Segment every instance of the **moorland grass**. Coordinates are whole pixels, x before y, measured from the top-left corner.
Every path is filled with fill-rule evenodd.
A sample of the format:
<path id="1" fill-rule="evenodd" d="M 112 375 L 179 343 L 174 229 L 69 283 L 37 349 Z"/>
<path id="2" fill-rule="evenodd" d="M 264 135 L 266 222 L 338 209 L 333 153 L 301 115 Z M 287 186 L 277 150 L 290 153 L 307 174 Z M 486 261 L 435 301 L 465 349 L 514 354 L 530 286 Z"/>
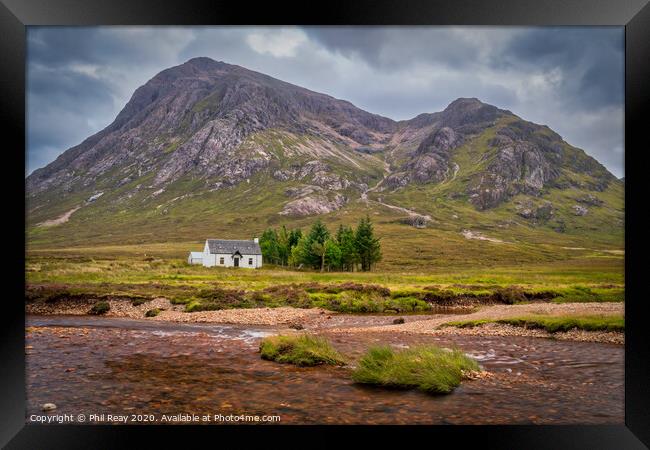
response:
<path id="1" fill-rule="evenodd" d="M 467 356 L 459 349 L 446 349 L 431 345 L 427 345 L 399 351 L 394 351 L 391 347 L 385 346 L 371 347 L 361 359 L 358 366 L 352 373 L 352 378 L 356 383 L 374 385 L 387 388 L 404 389 L 418 389 L 431 394 L 446 394 L 452 392 L 461 382 L 466 372 L 480 370 L 476 361 Z"/>
<path id="2" fill-rule="evenodd" d="M 312 306 L 318 307 L 343 313 L 405 313 L 426 312 L 432 310 L 432 305 L 419 298 L 413 297 L 403 297 L 391 298 L 390 294 L 384 295 L 373 292 L 347 291 L 343 291 L 337 294 L 317 293 L 308 294 Z"/>
<path id="3" fill-rule="evenodd" d="M 346 362 L 344 357 L 340 353 L 336 351 L 325 338 L 307 335 L 293 336 L 285 336 L 281 335 L 264 338 L 261 342 L 259 348 L 262 359 L 270 360 L 281 363 L 287 363 L 299 366 L 334 365 L 344 365 Z"/>
<path id="4" fill-rule="evenodd" d="M 589 331 L 625 331 L 625 325 L 624 317 L 619 315 L 609 315 L 605 316 L 530 316 L 496 319 L 484 319 L 460 321 L 453 321 L 442 325 L 463 328 L 470 328 L 483 325 L 489 323 L 494 323 L 505 324 L 524 328 L 543 329 L 550 333 L 565 332 L 574 329 Z"/>
<path id="5" fill-rule="evenodd" d="M 211 268 L 188 264 L 172 254 L 192 245 L 188 243 L 133 246 L 122 246 L 31 251 L 26 264 L 27 291 L 26 298 L 36 300 L 83 297 L 99 299 L 129 298 L 136 305 L 158 297 L 164 297 L 174 304 L 185 304 L 187 312 L 220 309 L 289 306 L 305 308 L 318 307 L 344 313 L 408 313 L 425 312 L 436 306 L 454 305 L 457 300 L 491 298 L 494 303 L 518 303 L 532 301 L 581 302 L 624 301 L 623 258 L 583 258 L 559 262 L 521 265 L 516 267 L 483 267 L 458 270 L 446 265 L 417 270 L 329 273 L 297 270 L 267 265 L 258 270 Z"/>

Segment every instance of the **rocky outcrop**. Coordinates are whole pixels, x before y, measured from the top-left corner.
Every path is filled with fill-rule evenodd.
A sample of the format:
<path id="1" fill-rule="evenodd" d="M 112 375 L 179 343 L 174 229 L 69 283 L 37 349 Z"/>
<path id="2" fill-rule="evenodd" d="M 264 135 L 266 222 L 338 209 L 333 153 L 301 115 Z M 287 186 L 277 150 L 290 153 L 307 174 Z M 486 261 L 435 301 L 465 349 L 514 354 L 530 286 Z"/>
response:
<path id="1" fill-rule="evenodd" d="M 329 213 L 339 209 L 347 203 L 347 198 L 340 194 L 335 194 L 330 201 L 326 195 L 316 194 L 311 194 L 304 197 L 288 202 L 279 214 L 291 216 L 304 216 Z"/>
<path id="2" fill-rule="evenodd" d="M 365 192 L 368 188 L 367 184 L 351 181 L 345 177 L 333 172 L 330 166 L 319 161 L 310 161 L 302 165 L 295 165 L 288 169 L 277 170 L 272 173 L 273 178 L 279 181 L 284 181 L 295 180 L 306 181 L 311 184 L 310 189 L 317 188 L 321 190 L 334 191 L 339 191 L 351 188 L 355 189 L 360 192 Z M 288 194 L 295 197 L 300 195 L 295 192 L 300 192 L 302 188 L 293 188 L 289 190 L 295 194 Z"/>
<path id="3" fill-rule="evenodd" d="M 288 188 L 285 192 L 285 195 L 292 197 L 304 197 L 309 195 L 315 192 L 319 193 L 323 191 L 322 187 L 310 185 L 305 186 Z"/>
<path id="4" fill-rule="evenodd" d="M 431 219 L 428 217 L 416 214 L 412 214 L 400 220 L 401 223 L 409 225 L 415 228 L 420 228 L 418 229 L 426 228 L 427 224 Z"/>
<path id="5" fill-rule="evenodd" d="M 395 190 L 408 185 L 411 179 L 410 174 L 405 171 L 401 171 L 396 173 L 393 173 L 386 178 L 382 184 L 381 189 L 386 189 Z"/>
<path id="6" fill-rule="evenodd" d="M 462 142 L 462 138 L 451 128 L 447 127 L 443 127 L 435 131 L 424 140 L 417 149 L 416 157 L 405 166 L 410 173 L 410 180 L 421 183 L 432 182 L 439 182 L 445 179 L 450 170 L 449 165 L 450 151 Z"/>
<path id="7" fill-rule="evenodd" d="M 559 145 L 549 143 L 533 137 L 539 126 L 522 121 L 513 123 L 498 130 L 495 137 L 488 144 L 496 150 L 494 157 L 484 172 L 474 176 L 468 188 L 468 194 L 475 207 L 480 210 L 491 208 L 520 193 L 537 196 L 541 193 L 543 188 L 550 182 L 559 176 L 560 172 L 557 166 L 553 161 L 557 159 L 561 150 Z"/>
<path id="8" fill-rule="evenodd" d="M 585 204 L 589 206 L 602 206 L 604 202 L 596 197 L 592 194 L 587 194 L 577 198 L 576 197 L 576 201 L 580 203 Z"/>
<path id="9" fill-rule="evenodd" d="M 585 207 L 580 205 L 573 205 L 572 208 L 573 211 L 576 216 L 585 216 L 588 212 L 588 208 Z"/>
<path id="10" fill-rule="evenodd" d="M 555 212 L 553 204 L 550 202 L 545 202 L 540 205 L 536 205 L 531 201 L 526 201 L 524 202 L 515 202 L 515 209 L 518 215 L 524 218 L 537 222 L 546 222 L 554 216 Z"/>

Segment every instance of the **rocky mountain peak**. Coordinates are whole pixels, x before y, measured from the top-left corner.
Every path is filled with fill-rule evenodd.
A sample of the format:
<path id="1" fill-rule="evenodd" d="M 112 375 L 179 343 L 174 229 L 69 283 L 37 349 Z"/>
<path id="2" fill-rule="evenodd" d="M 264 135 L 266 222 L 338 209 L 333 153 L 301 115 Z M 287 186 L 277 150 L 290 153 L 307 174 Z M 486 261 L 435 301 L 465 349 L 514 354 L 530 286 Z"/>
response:
<path id="1" fill-rule="evenodd" d="M 217 61 L 211 58 L 207 57 L 194 57 L 185 62 L 182 66 L 190 65 L 198 68 L 202 70 L 216 69 L 220 69 L 228 67 L 236 67 L 221 61 Z"/>
<path id="2" fill-rule="evenodd" d="M 448 105 L 442 113 L 442 123 L 446 126 L 455 129 L 458 131 L 471 133 L 490 125 L 498 118 L 510 113 L 508 111 L 502 110 L 492 105 L 486 104 L 475 98 L 459 98 Z"/>
<path id="3" fill-rule="evenodd" d="M 26 180 L 29 199 L 47 221 L 46 211 L 57 212 L 60 199 L 84 197 L 92 209 L 102 205 L 123 210 L 161 201 L 169 191 L 169 201 L 210 194 L 267 176 L 265 183 L 280 183 L 283 201 L 276 208 L 285 215 L 325 214 L 345 207 L 351 200 L 367 199 L 370 191 L 385 195 L 414 186 L 444 184 L 450 199 L 464 199 L 479 210 L 496 207 L 517 195 L 542 196 L 547 189 L 579 188 L 597 192 L 606 189 L 613 176 L 592 158 L 571 147 L 547 127 L 527 122 L 507 111 L 473 98 L 457 98 L 442 111 L 417 115 L 414 119 L 398 122 L 360 109 L 352 104 L 245 68 L 202 56 L 162 71 L 138 89 L 111 125 L 60 155 L 54 162 L 30 175 Z"/>
<path id="4" fill-rule="evenodd" d="M 461 97 L 453 101 L 445 108 L 444 112 L 464 110 L 466 111 L 474 109 L 474 110 L 486 105 L 478 99 L 474 97 L 470 98 L 465 98 Z"/>

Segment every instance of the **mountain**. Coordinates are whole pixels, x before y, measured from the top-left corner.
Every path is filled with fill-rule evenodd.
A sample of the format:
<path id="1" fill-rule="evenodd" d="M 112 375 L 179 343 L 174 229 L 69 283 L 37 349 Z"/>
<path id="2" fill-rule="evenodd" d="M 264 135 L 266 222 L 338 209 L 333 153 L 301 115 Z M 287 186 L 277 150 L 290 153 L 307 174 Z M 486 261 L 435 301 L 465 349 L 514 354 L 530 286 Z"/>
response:
<path id="1" fill-rule="evenodd" d="M 457 233 L 465 228 L 502 229 L 512 226 L 569 236 L 598 236 L 605 244 L 622 239 L 623 183 L 585 152 L 570 145 L 548 127 L 523 120 L 511 112 L 471 98 L 456 99 L 442 112 L 420 114 L 411 120 L 397 121 L 361 110 L 349 102 L 314 92 L 241 67 L 205 58 L 196 58 L 161 72 L 138 89 L 110 126 L 63 153 L 50 164 L 26 178 L 28 233 L 32 245 L 68 245 L 86 243 L 154 242 L 203 238 L 199 233 L 235 235 L 248 223 L 247 235 L 275 223 L 310 223 L 315 215 L 346 220 L 370 212 L 387 223 L 403 223 Z"/>

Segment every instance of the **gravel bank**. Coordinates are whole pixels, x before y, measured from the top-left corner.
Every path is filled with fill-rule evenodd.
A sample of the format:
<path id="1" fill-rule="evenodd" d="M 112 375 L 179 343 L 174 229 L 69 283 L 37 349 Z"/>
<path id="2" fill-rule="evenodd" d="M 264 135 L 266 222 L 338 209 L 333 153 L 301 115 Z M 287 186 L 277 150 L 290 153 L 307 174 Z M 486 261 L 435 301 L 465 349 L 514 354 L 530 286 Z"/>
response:
<path id="1" fill-rule="evenodd" d="M 119 317 L 143 319 L 147 311 L 153 309 L 161 310 L 159 314 L 146 320 L 152 320 L 193 323 L 224 323 L 237 324 L 276 325 L 302 323 L 310 321 L 321 320 L 326 313 L 331 316 L 331 312 L 316 308 L 308 309 L 301 309 L 289 307 L 267 308 L 233 309 L 187 313 L 183 312 L 185 305 L 174 305 L 164 298 L 157 298 L 134 307 L 130 301 L 121 300 L 107 300 L 111 308 L 103 317 Z M 41 315 L 86 315 L 95 302 L 82 302 L 66 300 L 62 300 L 54 303 L 37 302 L 26 305 L 26 313 Z"/>
<path id="2" fill-rule="evenodd" d="M 618 332 L 602 332 L 578 330 L 573 330 L 566 332 L 549 333 L 544 330 L 530 329 L 503 324 L 487 324 L 471 328 L 446 327 L 438 328 L 443 324 L 448 322 L 457 321 L 506 318 L 538 314 L 554 316 L 567 315 L 613 315 L 624 314 L 624 303 L 565 303 L 561 304 L 549 303 L 519 305 L 498 305 L 484 307 L 474 313 L 458 315 L 437 315 L 428 320 L 410 321 L 407 316 L 404 324 L 375 327 L 340 328 L 329 330 L 333 332 L 349 333 L 360 332 L 389 332 L 427 334 L 502 336 L 522 336 L 539 337 L 578 341 L 601 342 L 620 344 L 624 344 L 624 333 Z"/>
<path id="3" fill-rule="evenodd" d="M 482 319 L 496 319 L 536 314 L 551 315 L 605 315 L 624 314 L 624 303 L 567 303 L 563 304 L 543 303 L 520 305 L 504 305 L 486 306 L 473 313 L 463 314 L 436 314 L 429 317 L 404 315 L 405 324 L 391 324 L 393 318 L 389 317 L 367 326 L 360 324 L 352 325 L 350 320 L 337 320 L 350 317 L 317 308 L 303 309 L 289 307 L 269 308 L 234 309 L 185 313 L 183 305 L 174 305 L 164 298 L 157 298 L 134 307 L 129 300 L 109 300 L 110 310 L 105 316 L 110 317 L 145 318 L 146 311 L 156 308 L 161 310 L 158 316 L 146 319 L 151 320 L 193 323 L 218 323 L 264 325 L 300 325 L 311 331 L 338 333 L 394 332 L 398 333 L 503 336 L 528 336 L 580 341 L 603 342 L 624 344 L 624 333 L 616 332 L 592 332 L 576 330 L 551 334 L 543 330 L 529 329 L 502 324 L 488 324 L 472 328 L 438 327 L 446 322 Z M 38 302 L 26 304 L 26 313 L 45 315 L 86 315 L 94 303 L 62 300 L 55 303 Z"/>

